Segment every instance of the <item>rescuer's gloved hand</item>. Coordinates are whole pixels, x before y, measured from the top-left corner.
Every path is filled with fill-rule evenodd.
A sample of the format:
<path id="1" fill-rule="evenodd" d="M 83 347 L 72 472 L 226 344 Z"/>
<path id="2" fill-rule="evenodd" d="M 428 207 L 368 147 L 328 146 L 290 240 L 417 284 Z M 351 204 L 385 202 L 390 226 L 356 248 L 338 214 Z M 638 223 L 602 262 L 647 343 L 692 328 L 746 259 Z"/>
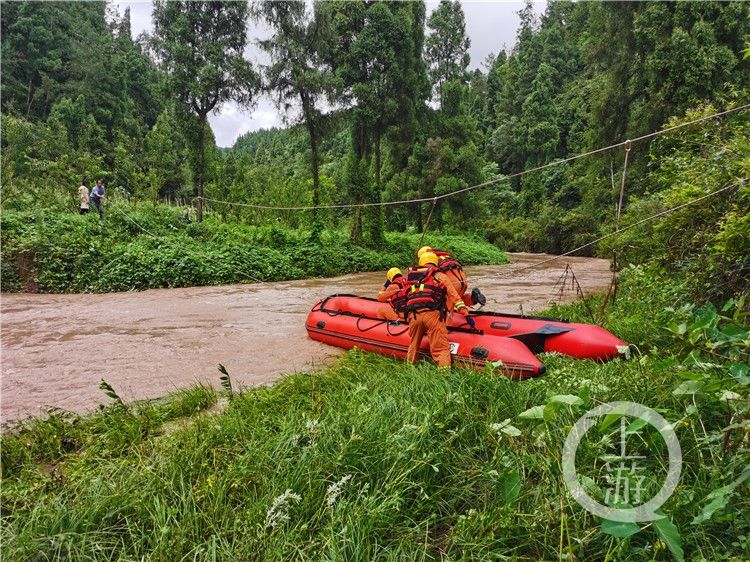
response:
<path id="1" fill-rule="evenodd" d="M 472 329 L 476 329 L 476 324 L 474 318 L 470 316 L 467 316 L 466 320 Z"/>
<path id="2" fill-rule="evenodd" d="M 387 280 L 384 284 L 383 288 L 386 289 L 390 286 L 391 282 L 390 280 Z"/>

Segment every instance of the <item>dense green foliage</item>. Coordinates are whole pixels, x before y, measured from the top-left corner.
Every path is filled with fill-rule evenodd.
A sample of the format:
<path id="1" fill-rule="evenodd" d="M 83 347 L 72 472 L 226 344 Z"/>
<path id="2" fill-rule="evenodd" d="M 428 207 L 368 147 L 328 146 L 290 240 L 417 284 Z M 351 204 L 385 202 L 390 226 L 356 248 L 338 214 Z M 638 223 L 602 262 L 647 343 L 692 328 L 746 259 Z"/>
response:
<path id="1" fill-rule="evenodd" d="M 681 114 L 710 99 L 717 110 L 747 101 L 750 68 L 740 55 L 748 32 L 747 6 L 738 4 L 596 3 L 553 2 L 539 22 L 530 5 L 522 11 L 522 25 L 514 49 L 499 54 L 484 72 L 466 73 L 463 15 L 457 5 L 443 1 L 430 17 L 424 51 L 433 87 L 439 89 L 439 106 L 417 108 L 418 127 L 412 131 L 411 112 L 403 112 L 402 121 L 409 130 L 409 145 L 389 134 L 382 166 L 382 198 L 389 200 L 439 195 L 543 164 L 554 159 L 657 130 L 673 115 Z M 602 224 L 613 223 L 623 152 L 610 152 L 439 202 L 432 225 L 483 231 L 512 249 L 562 251 L 596 236 Z M 340 118 L 330 134 L 334 143 L 323 150 L 322 167 L 352 172 L 327 174 L 334 185 L 349 187 L 353 171 L 361 170 L 357 177 L 368 179 L 366 171 L 352 167 L 346 148 L 349 122 Z M 641 141 L 631 153 L 625 202 L 653 189 L 648 162 L 660 158 L 659 149 Z M 385 223 L 391 228 L 422 227 L 431 206 L 427 204 L 385 208 Z M 285 130 L 272 141 L 279 164 L 292 162 L 307 147 L 290 138 Z M 245 154 L 254 132 L 236 143 L 237 157 L 252 163 L 258 153 Z M 338 189 L 326 203 L 344 203 L 353 201 L 348 191 Z M 304 187 L 305 175 L 289 169 L 284 177 Z M 270 139 L 264 131 L 260 144 L 267 160 Z M 279 180 L 277 191 L 283 198 L 289 184 Z M 708 122 L 701 127 L 707 131 L 716 124 Z"/>
<path id="2" fill-rule="evenodd" d="M 104 389 L 113 401 L 102 413 L 80 418 L 55 412 L 49 419 L 26 422 L 18 432 L 2 436 L 2 536 L 5 560 L 97 557 L 101 559 L 231 559 L 442 560 L 511 558 L 521 560 L 744 560 L 750 551 L 750 490 L 747 345 L 750 341 L 740 302 L 730 302 L 722 309 L 681 307 L 683 287 L 640 267 L 629 270 L 619 300 L 606 325 L 638 347 L 633 359 L 602 364 L 546 355 L 547 375 L 518 384 L 501 376 L 459 369 L 445 375 L 426 363 L 415 367 L 369 354 L 352 351 L 326 372 L 287 376 L 272 386 L 232 393 L 223 412 L 188 419 L 185 428 L 158 425 L 164 420 L 203 409 L 216 399 L 206 388 L 184 393 L 175 406 L 123 405 L 111 387 Z M 674 425 L 685 459 L 679 488 L 664 506 L 665 521 L 628 527 L 601 521 L 585 512 L 566 493 L 560 474 L 562 443 L 573 422 L 592 405 L 613 400 L 634 400 L 656 409 Z M 598 458 L 615 447 L 617 425 L 595 429 L 577 454 L 577 467 L 595 466 Z M 553 311 L 584 320 L 587 308 L 580 304 Z M 608 485 L 601 473 L 593 474 L 589 492 L 598 496 Z M 649 454 L 660 459 L 664 442 L 650 441 Z M 663 467 L 657 463 L 646 485 L 653 485 Z"/>
<path id="3" fill-rule="evenodd" d="M 186 223 L 180 208 L 118 202 L 108 209 L 106 222 L 94 217 L 59 213 L 53 210 L 4 211 L 0 224 L 2 239 L 2 273 L 4 290 L 38 290 L 44 292 L 99 292 L 137 290 L 151 288 L 270 281 L 332 276 L 363 271 L 387 270 L 395 264 L 405 266 L 411 263 L 420 238 L 418 234 L 388 233 L 383 246 L 378 251 L 352 244 L 344 232 L 329 230 L 316 233 L 306 230 L 293 230 L 280 224 L 259 227 L 225 223 L 210 217 L 202 223 Z M 508 262 L 506 256 L 494 246 L 481 239 L 431 234 L 430 241 L 437 246 L 455 251 L 466 264 L 495 264 Z"/>
<path id="4" fill-rule="evenodd" d="M 649 159 L 650 173 L 637 186 L 638 195 L 631 196 L 630 206 L 621 223 L 623 228 L 670 208 L 726 188 L 721 194 L 604 241 L 600 249 L 605 255 L 615 250 L 622 263 L 641 264 L 653 259 L 662 264 L 668 271 L 691 278 L 692 297 L 696 300 L 710 298 L 716 300 L 747 288 L 750 277 L 750 157 L 750 115 L 744 114 L 717 124 L 706 130 L 702 127 L 689 128 L 677 135 L 655 141 Z M 683 120 L 673 119 L 671 125 L 713 113 L 716 108 L 705 106 L 687 114 Z"/>
<path id="5" fill-rule="evenodd" d="M 72 207 L 73 195 L 83 179 L 104 178 L 107 187 L 150 200 L 180 192 L 191 176 L 187 146 L 178 124 L 179 114 L 163 97 L 164 79 L 149 56 L 145 39 L 132 40 L 129 9 L 122 18 L 106 13 L 104 2 L 13 2 L 4 7 L 2 17 L 2 175 L 3 205 Z"/>
<path id="6" fill-rule="evenodd" d="M 339 84 L 331 70 L 332 26 L 324 21 L 328 15 L 319 3 L 310 8 L 303 0 L 292 0 L 285 2 L 264 2 L 257 5 L 257 17 L 269 25 L 274 32 L 270 38 L 260 42 L 260 47 L 271 57 L 272 62 L 264 68 L 266 87 L 275 97 L 278 108 L 288 114 L 290 108 L 299 102 L 300 110 L 297 119 L 303 122 L 308 133 L 310 149 L 310 163 L 312 179 L 312 207 L 318 207 L 320 200 L 320 156 L 319 147 L 324 131 L 324 122 L 321 106 L 327 100 L 335 99 L 335 92 Z M 313 222 L 317 217 L 313 213 Z"/>
<path id="7" fill-rule="evenodd" d="M 462 7 L 458 0 L 451 1 L 443 0 L 429 17 L 427 25 L 431 32 L 425 43 L 425 58 L 429 67 L 430 77 L 436 91 L 436 96 L 440 102 L 440 107 L 443 108 L 443 86 L 454 80 L 461 80 L 466 77 L 470 60 L 468 50 L 471 43 L 465 32 L 465 21 Z"/>
<path id="8" fill-rule="evenodd" d="M 204 119 L 228 100 L 250 104 L 259 85 L 255 74 L 240 54 L 250 39 L 242 22 L 251 11 L 244 3 L 156 2 L 154 35 L 132 39 L 128 11 L 121 18 L 102 3 L 8 3 L 2 17 L 2 171 L 3 209 L 75 208 L 75 190 L 83 177 L 102 177 L 110 190 L 136 200 L 180 199 L 190 204 L 204 187 L 209 211 L 225 220 L 261 226 L 281 221 L 292 228 L 348 230 L 354 243 L 381 247 L 385 231 L 420 232 L 426 224 L 443 232 L 475 233 L 508 250 L 563 252 L 613 230 L 624 152 L 614 150 L 528 174 L 432 203 L 429 199 L 543 165 L 559 158 L 656 130 L 664 125 L 747 103 L 750 88 L 750 58 L 743 58 L 750 30 L 748 3 L 550 2 L 540 19 L 529 2 L 522 10 L 516 45 L 488 60 L 485 69 L 470 71 L 464 16 L 459 3 L 444 0 L 428 15 L 422 2 L 377 2 L 259 3 L 252 12 L 271 28 L 271 36 L 260 44 L 266 55 L 262 86 L 296 128 L 248 133 L 229 150 L 217 150 Z M 747 111 L 634 144 L 628 168 L 622 224 L 632 224 L 648 215 L 748 177 Z M 687 210 L 655 225 L 647 237 L 640 228 L 585 252 L 620 253 L 620 263 L 656 260 L 675 269 L 705 273 L 699 285 L 722 270 L 722 288 L 698 293 L 725 297 L 747 280 L 747 190 L 746 186 L 710 200 L 706 208 Z M 396 201 L 413 198 L 428 198 L 423 204 L 310 211 L 264 211 L 241 204 L 281 206 L 334 205 Z M 708 257 L 696 259 L 690 249 L 711 247 Z"/>

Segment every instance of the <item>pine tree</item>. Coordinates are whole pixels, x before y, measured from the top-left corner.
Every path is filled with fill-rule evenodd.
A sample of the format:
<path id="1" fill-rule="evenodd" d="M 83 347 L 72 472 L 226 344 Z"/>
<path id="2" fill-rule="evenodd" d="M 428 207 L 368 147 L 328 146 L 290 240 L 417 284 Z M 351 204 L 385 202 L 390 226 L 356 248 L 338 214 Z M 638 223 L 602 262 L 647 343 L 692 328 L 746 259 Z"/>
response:
<path id="1" fill-rule="evenodd" d="M 249 14 L 246 1 L 219 0 L 204 2 L 155 0 L 153 13 L 155 45 L 163 67 L 169 76 L 172 91 L 177 99 L 196 120 L 193 132 L 196 155 L 195 170 L 197 189 L 197 221 L 202 221 L 202 202 L 206 168 L 206 156 L 207 116 L 218 109 L 225 103 L 232 101 L 249 108 L 259 87 L 258 76 L 244 56 L 244 50 L 247 44 L 246 22 Z"/>
<path id="2" fill-rule="evenodd" d="M 174 194 L 181 185 L 183 179 L 181 165 L 179 145 L 176 141 L 176 128 L 169 110 L 164 110 L 159 116 L 155 124 L 145 137 L 145 177 L 147 188 L 147 195 L 155 204 L 161 194 L 170 193 Z"/>
<path id="3" fill-rule="evenodd" d="M 427 25 L 431 32 L 425 40 L 425 57 L 430 70 L 430 74 L 434 93 L 442 108 L 443 102 L 443 88 L 446 83 L 453 80 L 465 81 L 467 77 L 467 70 L 470 60 L 468 50 L 470 46 L 470 39 L 466 36 L 464 14 L 459 0 L 442 0 L 438 6 L 428 19 Z"/>
<path id="4" fill-rule="evenodd" d="M 349 168 L 359 170 L 371 163 L 374 174 L 374 183 L 369 202 L 380 203 L 382 195 L 382 171 L 383 141 L 390 129 L 400 122 L 405 108 L 416 107 L 424 93 L 424 73 L 420 54 L 415 47 L 421 42 L 424 8 L 423 2 L 396 3 L 374 2 L 370 4 L 362 2 L 331 4 L 339 38 L 334 65 L 345 89 L 341 99 L 351 101 L 355 104 L 352 110 L 352 153 L 360 163 Z M 379 205 L 367 209 L 370 239 L 376 245 L 382 243 L 382 210 Z M 361 213 L 358 209 L 355 213 L 355 225 L 352 230 L 354 239 L 363 231 L 359 224 Z M 349 185 L 358 183 L 350 180 Z"/>
<path id="5" fill-rule="evenodd" d="M 327 12 L 317 3 L 310 9 L 303 0 L 292 0 L 284 2 L 262 2 L 258 8 L 258 15 L 275 31 L 269 39 L 261 41 L 260 45 L 271 58 L 271 63 L 264 68 L 266 87 L 276 98 L 277 107 L 288 113 L 298 102 L 300 111 L 286 121 L 304 123 L 309 137 L 311 153 L 310 165 L 312 174 L 313 207 L 318 206 L 320 201 L 320 144 L 324 130 L 324 122 L 321 107 L 325 100 L 332 98 L 337 84 L 334 76 L 330 70 L 328 51 L 333 45 L 332 30 Z M 316 219 L 316 212 L 314 208 L 313 223 Z"/>

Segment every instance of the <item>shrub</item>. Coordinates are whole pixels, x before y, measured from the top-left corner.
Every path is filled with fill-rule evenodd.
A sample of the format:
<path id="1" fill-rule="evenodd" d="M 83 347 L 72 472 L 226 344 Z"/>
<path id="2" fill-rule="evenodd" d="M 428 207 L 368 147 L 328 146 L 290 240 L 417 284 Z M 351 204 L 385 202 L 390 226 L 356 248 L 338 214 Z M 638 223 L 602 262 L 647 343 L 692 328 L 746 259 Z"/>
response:
<path id="1" fill-rule="evenodd" d="M 22 211 L 6 210 L 1 217 L 3 290 L 23 290 L 28 283 L 43 292 L 99 292 L 284 280 L 314 277 L 326 277 L 362 271 L 384 270 L 394 265 L 405 266 L 412 263 L 420 235 L 387 233 L 385 245 L 377 250 L 352 244 L 344 233 L 336 230 L 323 231 L 317 238 L 310 231 L 290 229 L 281 225 L 261 226 L 222 223 L 212 214 L 201 224 L 183 222 L 178 208 L 118 202 L 110 205 L 104 222 L 93 216 L 81 216 L 53 210 Z M 507 261 L 503 253 L 483 240 L 469 237 L 431 234 L 425 242 L 454 252 L 466 264 L 495 264 Z"/>

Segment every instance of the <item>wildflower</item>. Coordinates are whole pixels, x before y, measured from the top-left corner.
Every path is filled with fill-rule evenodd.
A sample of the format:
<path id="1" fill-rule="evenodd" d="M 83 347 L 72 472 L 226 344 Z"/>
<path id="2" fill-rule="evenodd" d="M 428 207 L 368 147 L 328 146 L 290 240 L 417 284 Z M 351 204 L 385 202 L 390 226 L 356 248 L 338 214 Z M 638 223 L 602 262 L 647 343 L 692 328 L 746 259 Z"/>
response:
<path id="1" fill-rule="evenodd" d="M 329 507 L 334 506 L 338 498 L 341 495 L 344 485 L 353 477 L 349 474 L 347 474 L 338 481 L 328 486 L 327 491 L 327 497 L 326 502 Z"/>
<path id="2" fill-rule="evenodd" d="M 287 489 L 284 493 L 274 499 L 271 506 L 266 513 L 265 528 L 271 527 L 273 529 L 281 525 L 289 519 L 288 511 L 292 504 L 296 504 L 302 499 L 300 495 L 292 492 L 291 489 Z"/>

